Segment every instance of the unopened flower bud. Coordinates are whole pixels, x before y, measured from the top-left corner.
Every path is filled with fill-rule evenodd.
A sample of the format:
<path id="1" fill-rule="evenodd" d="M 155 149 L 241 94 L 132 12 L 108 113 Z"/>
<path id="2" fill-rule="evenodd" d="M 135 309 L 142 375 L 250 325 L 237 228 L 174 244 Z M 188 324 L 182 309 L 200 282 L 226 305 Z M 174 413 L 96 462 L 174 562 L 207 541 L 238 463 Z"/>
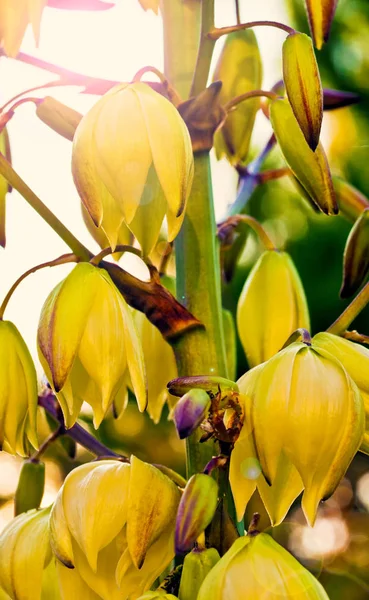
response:
<path id="1" fill-rule="evenodd" d="M 347 298 L 351 296 L 357 291 L 364 281 L 369 269 L 369 207 L 362 212 L 351 230 L 346 242 L 343 260 L 343 280 L 340 292 L 341 298 Z"/>
<path id="2" fill-rule="evenodd" d="M 165 214 L 168 224 L 168 240 L 172 241 L 176 237 L 183 221 L 185 208 L 193 177 L 193 157 L 190 137 L 185 124 L 175 107 L 165 98 L 150 88 L 146 83 L 119 84 L 101 98 L 83 118 L 77 130 L 73 146 L 72 167 L 75 183 L 82 200 L 95 225 L 102 228 L 113 250 L 116 246 L 121 223 L 125 222 L 137 238 L 145 255 L 149 254 L 157 241 Z"/>
<path id="3" fill-rule="evenodd" d="M 256 37 L 252 29 L 230 33 L 227 37 L 214 72 L 213 81 L 222 80 L 222 87 L 219 98 L 220 102 L 224 105 L 238 95 L 260 88 L 262 79 L 262 64 Z M 245 163 L 248 157 L 251 137 L 257 112 L 260 106 L 260 98 L 255 98 L 242 103 L 234 110 L 229 113 L 222 127 L 215 135 L 215 151 L 218 159 L 225 155 L 232 164 Z"/>
<path id="4" fill-rule="evenodd" d="M 37 380 L 36 371 L 29 351 L 19 332 L 12 322 L 0 320 L 0 356 L 1 374 L 0 397 L 0 446 L 13 453 L 17 453 L 25 457 L 29 452 L 29 443 L 37 449 L 38 443 L 36 431 L 36 418 L 38 399 Z"/>
<path id="5" fill-rule="evenodd" d="M 316 48 L 321 50 L 323 43 L 328 41 L 330 30 L 337 4 L 337 0 L 305 0 L 306 9 L 308 17 L 310 29 Z"/>
<path id="6" fill-rule="evenodd" d="M 193 433 L 205 418 L 211 403 L 209 395 L 202 389 L 192 389 L 180 399 L 174 408 L 173 413 L 173 419 L 180 439 L 184 439 Z"/>
<path id="7" fill-rule="evenodd" d="M 45 480 L 45 466 L 43 462 L 32 460 L 25 460 L 22 466 L 15 495 L 15 516 L 33 509 L 38 509 L 40 506 L 44 492 Z"/>
<path id="8" fill-rule="evenodd" d="M 240 338 L 250 367 L 257 365 L 269 359 L 280 350 L 293 331 L 300 328 L 309 329 L 309 315 L 307 303 L 303 287 L 298 273 L 288 253 L 271 250 L 266 250 L 260 257 L 249 274 L 239 298 L 237 310 L 237 326 Z"/>
<path id="9" fill-rule="evenodd" d="M 126 388 L 127 366 L 140 410 L 145 410 L 147 394 L 142 350 L 133 321 L 130 309 L 106 272 L 88 263 L 80 263 L 72 271 L 51 293 L 44 304 L 41 314 L 38 331 L 38 344 L 40 361 L 61 405 L 67 427 L 71 427 L 77 419 L 82 402 L 87 401 L 93 407 L 95 428 L 99 426 L 104 416 L 116 397 Z"/>
<path id="10" fill-rule="evenodd" d="M 179 591 L 179 596 L 181 600 L 196 600 L 200 588 L 205 578 L 210 571 L 220 559 L 219 553 L 215 548 L 199 549 L 196 548 L 186 555 L 184 559 L 182 572 Z"/>
<path id="11" fill-rule="evenodd" d="M 307 143 L 314 152 L 318 145 L 323 115 L 323 94 L 318 67 L 311 39 L 303 33 L 295 32 L 287 36 L 283 46 L 283 73 L 286 92 L 292 109 Z"/>
<path id="12" fill-rule="evenodd" d="M 74 135 L 78 125 L 82 119 L 83 115 L 52 97 L 48 96 L 37 102 L 36 114 L 43 122 L 56 132 L 67 139 L 73 142 Z"/>
<path id="13" fill-rule="evenodd" d="M 295 600 L 299 598 L 306 600 L 329 600 L 325 590 L 309 571 L 302 566 L 297 560 L 267 534 L 262 533 L 252 536 L 247 536 L 239 538 L 208 574 L 200 589 L 197 600 L 248 600 L 280 598 L 287 600 Z"/>
<path id="14" fill-rule="evenodd" d="M 333 110 L 355 104 L 360 101 L 360 96 L 352 92 L 343 91 L 334 89 L 324 88 L 323 91 L 323 103 L 324 111 Z"/>
<path id="15" fill-rule="evenodd" d="M 172 594 L 168 594 L 164 591 L 160 590 L 155 590 L 157 591 L 149 591 L 144 594 L 144 595 L 140 596 L 137 600 L 178 600 L 178 598 Z"/>
<path id="16" fill-rule="evenodd" d="M 213 517 L 216 509 L 218 497 L 218 485 L 211 476 L 203 474 L 195 474 L 188 481 L 184 491 L 178 508 L 176 524 L 175 542 L 176 552 L 181 553 L 186 552 L 192 548 L 197 539 L 209 524 Z"/>
<path id="17" fill-rule="evenodd" d="M 320 142 L 313 152 L 307 142 L 301 130 L 290 105 L 287 99 L 277 99 L 270 104 L 270 116 L 273 129 L 285 159 L 295 176 L 321 211 L 329 215 L 334 215 L 338 213 L 338 207 L 334 192 L 331 175 L 326 155 Z"/>

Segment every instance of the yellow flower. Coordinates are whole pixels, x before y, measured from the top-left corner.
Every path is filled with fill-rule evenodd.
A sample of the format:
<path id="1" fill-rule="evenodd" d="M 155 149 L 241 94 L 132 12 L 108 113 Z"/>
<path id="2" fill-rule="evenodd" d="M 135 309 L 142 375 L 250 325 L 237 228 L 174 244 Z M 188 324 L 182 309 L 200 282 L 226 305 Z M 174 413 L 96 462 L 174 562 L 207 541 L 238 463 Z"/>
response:
<path id="1" fill-rule="evenodd" d="M 43 10 L 48 0 L 0 0 L 0 43 L 8 56 L 13 57 L 17 55 L 28 24 L 31 24 L 33 31 L 36 43 L 38 43 L 40 30 L 40 24 Z"/>
<path id="2" fill-rule="evenodd" d="M 0 446 L 12 453 L 17 453 L 23 456 L 27 455 L 29 450 L 29 442 L 37 449 L 38 443 L 36 431 L 36 416 L 38 399 L 36 371 L 31 356 L 23 339 L 14 324 L 8 321 L 0 321 L 0 363 L 1 367 L 0 388 Z"/>
<path id="3" fill-rule="evenodd" d="M 270 358 L 279 351 L 292 333 L 299 328 L 309 329 L 309 314 L 305 295 L 299 275 L 291 259 L 287 253 L 273 250 L 268 250 L 263 253 L 248 276 L 240 296 L 237 309 L 237 329 L 250 367 L 255 366 Z"/>
<path id="4" fill-rule="evenodd" d="M 121 224 L 125 222 L 137 238 L 145 255 L 149 254 L 158 239 L 163 219 L 166 214 L 168 226 L 168 240 L 172 241 L 176 237 L 183 221 L 185 208 L 193 177 L 193 157 L 191 143 L 187 127 L 174 106 L 165 98 L 143 83 L 118 85 L 101 98 L 81 121 L 74 138 L 72 164 L 74 180 L 81 198 L 95 225 L 103 230 L 109 241 L 111 248 L 115 248 Z"/>
<path id="5" fill-rule="evenodd" d="M 146 384 L 142 350 L 132 318 L 130 309 L 105 271 L 87 263 L 80 263 L 72 271 L 51 293 L 44 304 L 41 314 L 38 331 L 38 344 L 40 360 L 47 376 L 55 391 L 62 408 L 67 427 L 71 427 L 76 421 L 83 401 L 87 401 L 92 406 L 94 413 L 94 423 L 97 428 L 115 399 L 119 405 L 121 397 L 126 395 L 127 377 L 127 366 L 140 410 L 144 410 L 146 406 Z"/>
<path id="6" fill-rule="evenodd" d="M 131 597 L 137 597 L 148 589 L 169 563 L 174 555 L 174 537 L 175 519 L 180 497 L 179 491 L 173 482 L 154 467 L 132 456 L 131 464 L 110 460 L 104 460 L 79 466 L 68 475 L 52 509 L 50 520 L 50 531 L 52 548 L 56 556 L 66 567 L 58 566 L 62 587 L 66 590 L 73 588 L 73 579 L 69 577 L 64 567 L 74 568 L 76 572 L 73 576 L 81 591 L 85 585 L 103 600 L 126 600 Z"/>
<path id="7" fill-rule="evenodd" d="M 248 536 L 237 539 L 228 551 L 208 574 L 200 589 L 197 600 L 276 600 L 280 599 L 291 600 L 329 600 L 327 595 L 320 583 L 290 554 L 267 534 L 261 533 L 252 537 Z"/>
<path id="8" fill-rule="evenodd" d="M 169 343 L 165 340 L 159 331 L 147 318 L 142 312 L 135 311 L 134 316 L 134 320 L 142 346 L 145 363 L 147 371 L 148 391 L 148 402 L 147 411 L 154 422 L 158 423 L 160 419 L 163 408 L 170 396 L 166 386 L 167 383 L 178 376 L 175 358 L 173 350 Z"/>
<path id="9" fill-rule="evenodd" d="M 366 421 L 364 437 L 360 449 L 360 450 L 369 455 L 369 350 L 361 345 L 338 336 L 325 332 L 321 332 L 314 336 L 313 341 L 315 346 L 328 352 L 341 362 L 349 375 L 354 381 L 358 387 L 364 402 Z"/>
<path id="10" fill-rule="evenodd" d="M 339 361 L 326 351 L 314 345 L 310 347 L 303 343 L 294 343 L 263 364 L 247 373 L 239 382 L 239 387 L 249 398 L 249 406 L 246 411 L 244 429 L 235 445 L 234 455 L 231 460 L 231 483 L 239 517 L 257 484 L 263 497 L 263 481 L 258 480 L 261 470 L 267 482 L 275 489 L 275 494 L 264 485 L 264 500 L 274 522 L 280 522 L 294 499 L 301 491 L 301 479 L 304 489 L 302 507 L 309 523 L 314 523 L 319 502 L 332 494 L 360 446 L 364 431 L 364 404 L 358 388 Z M 249 464 L 255 470 L 254 481 L 248 470 Z"/>
<path id="11" fill-rule="evenodd" d="M 48 522 L 51 507 L 39 511 L 33 510 L 18 516 L 7 525 L 0 535 L 0 586 L 12 599 L 33 600 L 40 600 L 42 591 L 42 600 L 55 596 L 47 596 L 45 588 L 56 589 L 56 581 L 49 539 Z"/>

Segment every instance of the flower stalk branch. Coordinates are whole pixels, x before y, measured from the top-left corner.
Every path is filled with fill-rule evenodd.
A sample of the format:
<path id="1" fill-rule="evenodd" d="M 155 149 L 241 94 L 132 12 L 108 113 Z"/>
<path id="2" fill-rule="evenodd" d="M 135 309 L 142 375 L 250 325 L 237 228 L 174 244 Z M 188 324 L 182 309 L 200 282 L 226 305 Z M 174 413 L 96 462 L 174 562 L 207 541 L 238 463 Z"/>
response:
<path id="1" fill-rule="evenodd" d="M 217 40 L 224 35 L 248 29 L 259 26 L 267 26 L 277 28 L 289 34 L 295 33 L 295 30 L 291 27 L 282 23 L 277 22 L 273 21 L 264 20 L 260 21 L 256 21 L 245 23 L 237 24 L 237 25 L 218 28 L 209 29 L 207 36 L 212 40 Z"/>
<path id="2" fill-rule="evenodd" d="M 364 308 L 365 308 L 369 301 L 369 282 L 368 282 L 341 314 L 327 330 L 330 333 L 338 335 L 344 336 L 347 330 L 351 324 Z"/>

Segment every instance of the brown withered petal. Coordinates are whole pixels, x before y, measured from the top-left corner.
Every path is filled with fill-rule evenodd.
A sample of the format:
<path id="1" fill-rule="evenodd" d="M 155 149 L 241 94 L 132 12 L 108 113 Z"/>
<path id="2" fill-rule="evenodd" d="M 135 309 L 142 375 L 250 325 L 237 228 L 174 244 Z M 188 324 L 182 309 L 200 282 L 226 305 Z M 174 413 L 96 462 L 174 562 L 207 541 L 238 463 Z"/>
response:
<path id="1" fill-rule="evenodd" d="M 218 495 L 218 485 L 211 476 L 203 474 L 195 474 L 188 481 L 179 505 L 177 514 L 175 536 L 175 547 L 177 553 L 184 553 L 190 550 L 199 536 L 210 523 L 216 510 Z"/>
<path id="2" fill-rule="evenodd" d="M 283 45 L 283 74 L 286 91 L 292 109 L 305 138 L 311 149 L 315 150 L 319 142 L 323 113 L 323 95 L 319 72 L 311 39 L 303 33 L 296 32 L 288 36 Z"/>
<path id="3" fill-rule="evenodd" d="M 343 280 L 340 292 L 341 298 L 347 298 L 351 296 L 357 291 L 364 281 L 369 270 L 369 207 L 362 212 L 351 230 L 346 243 L 343 260 Z"/>
<path id="4" fill-rule="evenodd" d="M 310 30 L 316 47 L 321 50 L 323 43 L 328 41 L 331 26 L 337 6 L 338 0 L 305 0 L 305 4 L 308 17 Z"/>
<path id="5" fill-rule="evenodd" d="M 349 106 L 360 102 L 360 96 L 352 92 L 343 91 L 325 88 L 323 90 L 323 110 L 326 111 L 332 110 Z"/>

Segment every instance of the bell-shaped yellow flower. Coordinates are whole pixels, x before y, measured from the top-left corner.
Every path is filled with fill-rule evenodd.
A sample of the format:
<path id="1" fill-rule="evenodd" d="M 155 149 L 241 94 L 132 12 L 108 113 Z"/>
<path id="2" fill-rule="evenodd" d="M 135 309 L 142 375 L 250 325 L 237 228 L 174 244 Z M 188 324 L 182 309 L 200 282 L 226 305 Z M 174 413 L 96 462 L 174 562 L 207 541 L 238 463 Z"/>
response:
<path id="1" fill-rule="evenodd" d="M 200 589 L 197 600 L 281 600 L 329 600 L 325 590 L 309 571 L 302 566 L 297 560 L 267 534 L 261 533 L 254 536 L 247 536 L 237 539 L 228 551 L 208 574 Z"/>
<path id="2" fill-rule="evenodd" d="M 160 419 L 163 408 L 170 395 L 166 386 L 168 382 L 178 376 L 175 358 L 173 350 L 169 343 L 165 340 L 160 332 L 147 318 L 142 312 L 135 311 L 134 316 L 134 320 L 142 346 L 147 375 L 148 387 L 148 402 L 147 411 L 154 422 L 158 423 Z"/>
<path id="3" fill-rule="evenodd" d="M 341 362 L 347 372 L 357 385 L 364 402 L 366 419 L 365 432 L 360 450 L 369 455 L 369 350 L 361 345 L 336 335 L 325 332 L 321 332 L 313 337 L 314 346 L 328 352 Z"/>
<path id="4" fill-rule="evenodd" d="M 38 43 L 40 31 L 40 24 L 43 10 L 48 0 L 17 0 L 15 3 L 14 0 L 0 0 L 0 44 L 4 49 L 7 56 L 14 57 L 17 55 L 28 24 L 31 24 L 33 31 L 36 43 Z"/>
<path id="5" fill-rule="evenodd" d="M 50 564 L 52 557 L 49 539 L 48 523 L 51 507 L 41 510 L 32 510 L 18 516 L 7 525 L 0 535 L 0 586 L 12 599 L 33 600 L 40 600 L 42 588 L 44 584 L 45 569 Z"/>
<path id="6" fill-rule="evenodd" d="M 305 0 L 306 9 L 311 33 L 313 37 L 315 45 L 320 50 L 323 44 L 323 43 L 328 41 L 330 30 L 336 9 L 338 0 Z"/>
<path id="7" fill-rule="evenodd" d="M 299 328 L 309 329 L 309 315 L 307 303 L 303 287 L 298 273 L 291 259 L 287 253 L 274 250 L 267 250 L 260 257 L 249 274 L 239 298 L 237 310 L 237 329 L 250 367 L 255 366 L 270 358 L 279 351 L 292 333 Z"/>
<path id="8" fill-rule="evenodd" d="M 301 343 L 294 343 L 259 367 L 254 380 L 247 390 L 250 397 L 249 419 L 245 419 L 255 450 L 262 471 L 268 483 L 285 489 L 288 478 L 294 478 L 296 496 L 300 482 L 295 477 L 291 464 L 296 468 L 302 480 L 304 488 L 302 507 L 308 521 L 314 523 L 319 502 L 332 494 L 360 446 L 364 432 L 364 402 L 357 387 L 340 362 L 323 349 Z M 245 459 L 252 454 L 249 438 L 246 434 L 244 440 L 246 454 Z M 247 482 L 242 482 L 246 487 L 251 485 Z"/>
<path id="9" fill-rule="evenodd" d="M 0 386 L 0 447 L 12 453 L 17 453 L 23 456 L 27 455 L 29 451 L 29 443 L 37 449 L 38 443 L 36 431 L 36 416 L 38 399 L 36 371 L 29 350 L 15 325 L 8 321 L 0 321 L 0 363 L 1 367 Z"/>
<path id="10" fill-rule="evenodd" d="M 262 80 L 262 67 L 261 58 L 255 33 L 250 29 L 232 33 L 227 36 L 214 72 L 213 81 L 222 81 L 222 86 L 219 97 L 219 101 L 224 104 L 241 94 L 260 88 Z M 243 163 L 247 162 L 251 138 L 257 111 L 260 107 L 260 98 L 255 98 L 242 103 L 234 110 L 229 113 L 221 129 L 215 134 L 214 145 L 218 159 L 225 155 L 232 164 Z"/>
<path id="11" fill-rule="evenodd" d="M 158 14 L 159 10 L 159 0 L 138 0 L 140 4 L 145 11 L 147 11 L 151 9 L 155 14 Z"/>
<path id="12" fill-rule="evenodd" d="M 58 572 L 61 588 L 66 590 L 71 589 L 74 580 L 82 591 L 85 585 L 103 600 L 126 600 L 132 597 L 137 597 L 148 589 L 173 558 L 175 518 L 180 498 L 179 490 L 173 482 L 154 467 L 132 456 L 131 464 L 113 460 L 104 460 L 79 466 L 68 475 L 53 507 L 50 518 L 50 533 L 53 552 L 65 567 L 59 567 Z M 70 577 L 64 568 L 75 569 L 76 573 Z"/>
<path id="13" fill-rule="evenodd" d="M 257 488 L 264 504 L 272 524 L 276 526 L 282 522 L 294 500 L 298 497 L 304 487 L 299 473 L 285 453 L 281 452 L 274 481 L 271 486 L 266 482 L 257 456 L 251 424 L 251 408 L 256 389 L 257 381 L 264 365 L 260 365 L 246 373 L 238 382 L 240 392 L 239 401 L 243 409 L 244 423 L 239 437 L 236 441 L 231 456 L 229 476 L 232 492 L 234 498 L 238 522 L 243 519 L 246 507 L 251 497 Z"/>
<path id="14" fill-rule="evenodd" d="M 62 408 L 67 427 L 71 427 L 77 419 L 83 400 L 87 401 L 92 407 L 94 412 L 94 425 L 98 427 L 115 398 L 125 393 L 128 369 L 140 410 L 144 410 L 146 406 L 146 384 L 142 350 L 129 308 L 106 272 L 88 263 L 80 263 L 73 270 L 51 293 L 44 304 L 41 314 L 38 331 L 38 344 L 40 360 L 47 376 L 55 391 Z"/>
<path id="15" fill-rule="evenodd" d="M 85 116 L 79 125 L 74 138 L 72 164 L 74 180 L 81 198 L 95 225 L 103 230 L 113 250 L 116 246 L 121 223 L 125 222 L 137 238 L 145 255 L 149 254 L 157 241 L 165 214 L 168 225 L 168 240 L 172 241 L 176 237 L 183 221 L 185 208 L 193 177 L 193 157 L 190 137 L 186 126 L 175 107 L 165 98 L 144 83 L 138 83 L 118 85 L 101 98 Z"/>

